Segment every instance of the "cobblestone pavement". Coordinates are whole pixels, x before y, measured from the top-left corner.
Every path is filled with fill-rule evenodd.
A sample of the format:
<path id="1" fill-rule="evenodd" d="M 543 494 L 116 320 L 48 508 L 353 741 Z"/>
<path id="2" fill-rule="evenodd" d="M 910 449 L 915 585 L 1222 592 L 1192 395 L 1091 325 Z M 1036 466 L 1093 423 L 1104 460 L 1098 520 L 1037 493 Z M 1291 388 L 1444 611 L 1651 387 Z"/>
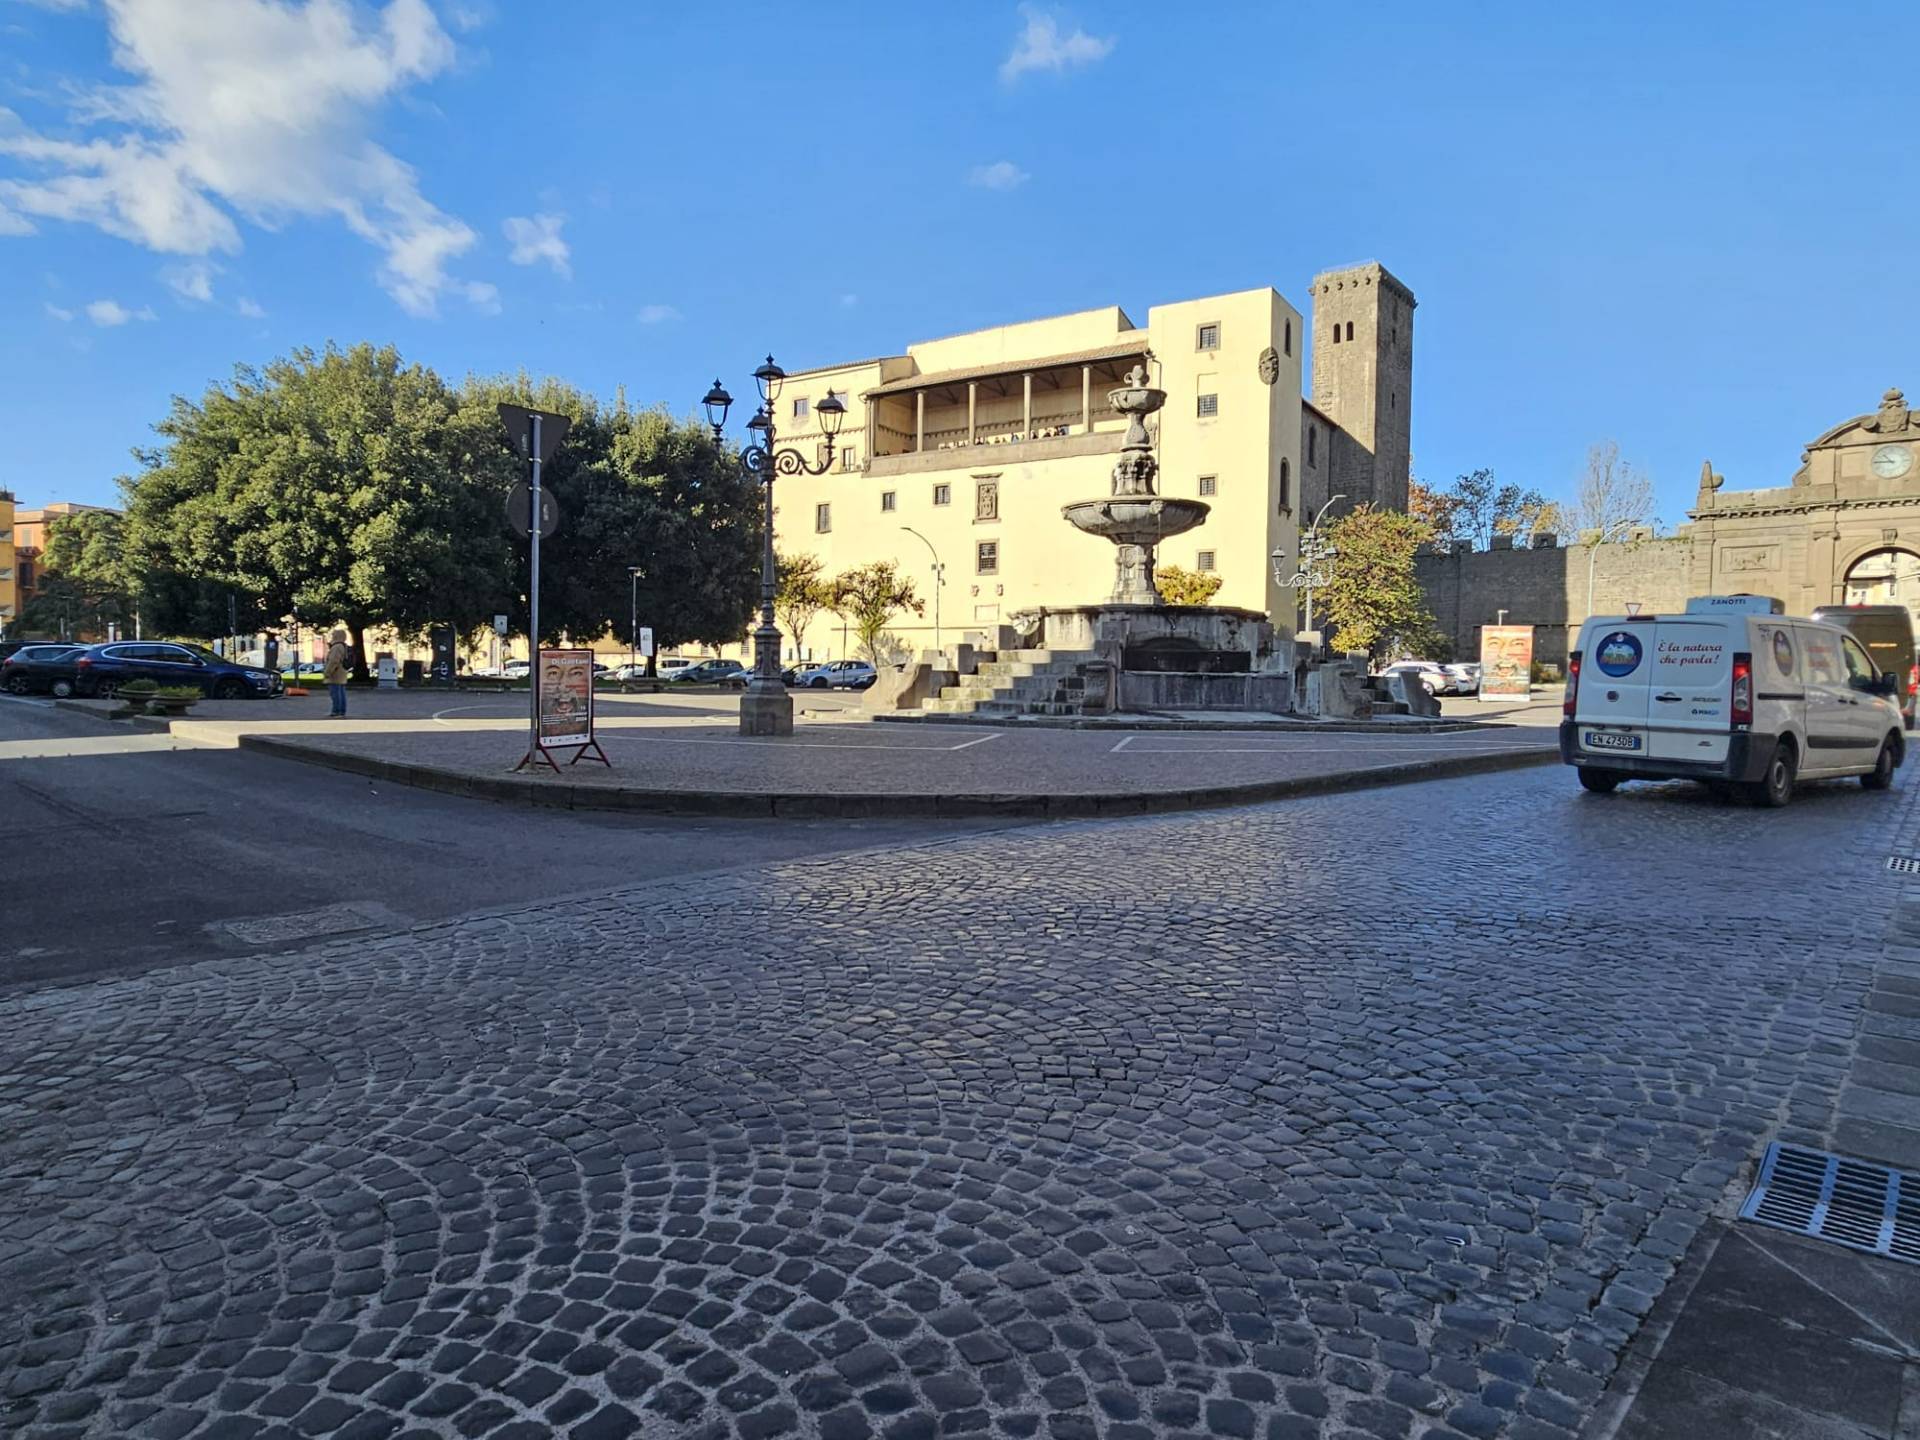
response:
<path id="1" fill-rule="evenodd" d="M 1726 808 L 1683 786 L 1583 797 L 1559 768 L 1229 812 L 973 836 L 841 862 L 793 863 L 274 958 L 223 959 L 0 1003 L 0 1428 L 21 1436 L 637 1436 L 1468 1437 L 1562 1440 L 1580 1423 L 1701 1222 L 1771 1133 L 1817 1134 L 1848 1059 L 1889 885 L 1878 865 L 1910 793 L 1817 786 L 1783 813 Z"/>

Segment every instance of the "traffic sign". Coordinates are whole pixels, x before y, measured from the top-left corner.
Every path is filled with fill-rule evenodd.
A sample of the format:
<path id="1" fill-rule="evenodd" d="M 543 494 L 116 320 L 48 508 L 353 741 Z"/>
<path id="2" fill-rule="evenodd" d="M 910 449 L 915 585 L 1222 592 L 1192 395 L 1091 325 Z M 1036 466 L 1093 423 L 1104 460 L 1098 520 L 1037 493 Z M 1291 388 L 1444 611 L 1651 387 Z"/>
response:
<path id="1" fill-rule="evenodd" d="M 569 428 L 569 417 L 557 413 L 536 411 L 503 402 L 498 405 L 498 410 L 506 429 L 510 444 L 521 457 L 537 459 L 543 465 L 549 461 Z M 539 443 L 541 452 L 535 457 L 531 450 L 532 419 L 537 414 L 541 419 Z"/>
<path id="2" fill-rule="evenodd" d="M 650 657 L 655 654 L 654 633 L 652 627 L 641 627 L 638 632 L 637 642 L 637 650 L 640 655 Z"/>
<path id="3" fill-rule="evenodd" d="M 509 616 L 504 614 L 495 614 L 493 621 L 493 628 L 497 636 L 503 637 L 508 633 L 509 623 Z"/>
<path id="4" fill-rule="evenodd" d="M 524 537 L 530 534 L 531 489 L 526 482 L 517 482 L 509 493 L 506 504 L 507 519 L 516 533 Z M 551 491 L 543 487 L 540 493 L 540 534 L 543 539 L 552 536 L 558 528 L 561 513 Z"/>

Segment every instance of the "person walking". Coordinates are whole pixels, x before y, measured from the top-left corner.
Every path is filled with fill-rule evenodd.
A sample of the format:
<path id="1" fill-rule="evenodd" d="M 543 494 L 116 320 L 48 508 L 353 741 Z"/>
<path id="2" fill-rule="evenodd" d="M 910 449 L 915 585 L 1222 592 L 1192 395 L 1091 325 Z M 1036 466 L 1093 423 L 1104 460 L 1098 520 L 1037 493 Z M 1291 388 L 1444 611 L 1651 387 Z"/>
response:
<path id="1" fill-rule="evenodd" d="M 350 653 L 345 630 L 335 629 L 332 633 L 323 666 L 323 679 L 327 686 L 331 701 L 330 718 L 344 718 L 347 713 L 347 683 L 350 673 Z"/>

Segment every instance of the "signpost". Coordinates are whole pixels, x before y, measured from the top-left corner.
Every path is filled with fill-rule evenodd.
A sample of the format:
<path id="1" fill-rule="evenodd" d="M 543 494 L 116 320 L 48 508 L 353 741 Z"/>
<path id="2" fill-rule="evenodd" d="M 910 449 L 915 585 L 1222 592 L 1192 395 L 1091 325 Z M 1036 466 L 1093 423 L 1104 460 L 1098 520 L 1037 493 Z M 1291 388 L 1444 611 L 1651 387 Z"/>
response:
<path id="1" fill-rule="evenodd" d="M 1494 625 L 1481 628 L 1481 671 L 1480 700 L 1527 700 L 1530 695 L 1534 627 L 1530 625 Z"/>

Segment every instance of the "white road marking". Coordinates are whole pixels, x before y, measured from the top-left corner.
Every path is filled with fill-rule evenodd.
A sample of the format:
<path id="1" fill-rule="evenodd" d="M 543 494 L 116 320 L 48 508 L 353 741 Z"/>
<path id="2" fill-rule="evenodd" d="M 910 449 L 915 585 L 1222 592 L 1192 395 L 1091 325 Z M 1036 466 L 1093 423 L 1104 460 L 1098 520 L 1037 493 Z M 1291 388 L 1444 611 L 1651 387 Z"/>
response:
<path id="1" fill-rule="evenodd" d="M 1001 737 L 1000 732 L 996 732 L 946 748 L 952 751 L 958 751 L 973 747 Z"/>
<path id="2" fill-rule="evenodd" d="M 0 691 L 0 700 L 32 706 L 39 708 L 54 708 L 54 701 L 14 695 Z"/>
<path id="3" fill-rule="evenodd" d="M 1135 734 L 1129 734 L 1124 737 L 1111 748 L 1109 754 L 1117 754 L 1131 745 L 1139 736 Z"/>
<path id="4" fill-rule="evenodd" d="M 130 734 L 124 735 L 81 737 L 0 742 L 0 760 L 26 760 L 44 758 L 65 758 L 184 750 L 204 747 L 164 734 Z"/>

